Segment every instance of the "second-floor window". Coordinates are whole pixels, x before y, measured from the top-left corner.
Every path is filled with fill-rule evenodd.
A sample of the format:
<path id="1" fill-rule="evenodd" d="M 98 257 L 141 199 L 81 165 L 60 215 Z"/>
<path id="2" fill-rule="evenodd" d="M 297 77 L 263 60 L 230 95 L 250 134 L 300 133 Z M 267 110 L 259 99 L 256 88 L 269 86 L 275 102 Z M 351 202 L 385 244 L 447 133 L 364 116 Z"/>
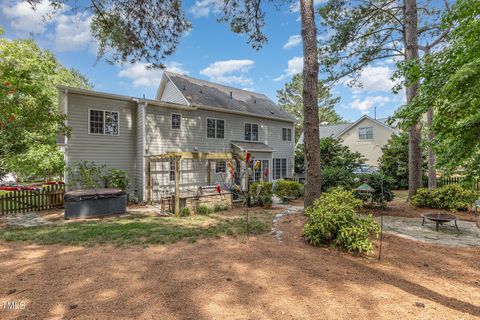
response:
<path id="1" fill-rule="evenodd" d="M 282 140 L 285 141 L 292 141 L 292 129 L 290 128 L 282 128 Z"/>
<path id="2" fill-rule="evenodd" d="M 245 124 L 245 132 L 244 139 L 247 141 L 258 141 L 259 139 L 258 128 L 258 124 L 246 123 Z"/>
<path id="3" fill-rule="evenodd" d="M 114 111 L 94 110 L 92 108 L 89 112 L 89 133 L 94 134 L 117 135 L 119 134 L 119 113 Z"/>
<path id="4" fill-rule="evenodd" d="M 211 138 L 224 139 L 225 133 L 225 121 L 220 119 L 211 118 L 207 118 L 207 138 Z"/>
<path id="5" fill-rule="evenodd" d="M 181 118 L 182 118 L 181 114 L 176 114 L 172 113 L 171 116 L 171 129 L 181 129 Z"/>
<path id="6" fill-rule="evenodd" d="M 359 140 L 373 140 L 373 127 L 361 127 L 363 128 L 359 128 L 358 132 Z"/>

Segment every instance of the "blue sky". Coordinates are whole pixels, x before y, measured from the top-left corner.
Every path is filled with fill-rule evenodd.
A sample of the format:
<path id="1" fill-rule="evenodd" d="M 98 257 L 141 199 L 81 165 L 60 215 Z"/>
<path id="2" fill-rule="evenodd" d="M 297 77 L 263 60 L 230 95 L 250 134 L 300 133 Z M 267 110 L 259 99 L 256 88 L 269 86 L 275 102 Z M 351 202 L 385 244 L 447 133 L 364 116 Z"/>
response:
<path id="1" fill-rule="evenodd" d="M 227 24 L 220 24 L 216 20 L 219 14 L 217 0 L 182 1 L 193 27 L 189 34 L 184 36 L 176 52 L 166 60 L 167 68 L 173 72 L 185 73 L 191 76 L 263 93 L 276 102 L 276 93 L 296 73 L 300 72 L 302 67 L 302 49 L 298 8 L 295 3 L 267 11 L 265 32 L 268 37 L 268 44 L 258 51 L 251 48 L 246 42 L 246 37 L 232 33 Z M 74 14 L 67 10 L 56 15 L 46 23 L 42 17 L 50 11 L 47 1 L 42 2 L 34 13 L 26 2 L 5 0 L 1 0 L 3 5 L 0 14 L 0 23 L 6 30 L 5 36 L 12 39 L 33 36 L 41 46 L 54 52 L 62 64 L 78 69 L 92 81 L 96 90 L 120 94 L 153 98 L 161 75 L 161 70 L 146 70 L 143 64 L 127 65 L 111 65 L 102 60 L 96 61 L 96 44 L 90 35 L 89 28 L 90 18 L 88 14 Z M 382 61 L 366 68 L 360 79 L 363 84 L 363 89 L 346 87 L 342 82 L 334 88 L 333 93 L 341 97 L 341 101 L 336 107 L 337 112 L 347 120 L 354 120 L 366 113 L 373 116 L 373 108 L 377 106 L 377 117 L 385 117 L 390 115 L 404 102 L 404 92 L 397 95 L 391 93 L 392 82 L 389 78 L 394 66 L 392 61 Z"/>

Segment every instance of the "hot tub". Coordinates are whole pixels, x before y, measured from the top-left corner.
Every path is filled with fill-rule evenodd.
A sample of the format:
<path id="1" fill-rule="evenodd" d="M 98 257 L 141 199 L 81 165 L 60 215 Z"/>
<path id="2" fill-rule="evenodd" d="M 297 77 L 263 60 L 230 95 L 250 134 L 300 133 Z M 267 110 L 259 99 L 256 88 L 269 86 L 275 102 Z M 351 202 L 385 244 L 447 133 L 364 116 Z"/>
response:
<path id="1" fill-rule="evenodd" d="M 106 188 L 104 189 L 99 189 L 79 190 L 66 192 L 64 196 L 65 213 L 64 216 L 65 219 L 94 217 L 126 213 L 127 195 L 122 189 Z"/>

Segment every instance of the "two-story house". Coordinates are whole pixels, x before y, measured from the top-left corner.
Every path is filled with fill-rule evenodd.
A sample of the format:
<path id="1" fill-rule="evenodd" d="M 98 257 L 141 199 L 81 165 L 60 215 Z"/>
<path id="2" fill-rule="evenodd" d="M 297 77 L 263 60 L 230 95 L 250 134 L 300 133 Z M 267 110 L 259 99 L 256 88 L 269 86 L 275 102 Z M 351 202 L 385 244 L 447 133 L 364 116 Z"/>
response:
<path id="1" fill-rule="evenodd" d="M 150 156 L 168 152 L 219 153 L 223 152 L 242 153 L 249 152 L 253 160 L 261 160 L 260 174 L 255 174 L 252 179 L 274 180 L 292 176 L 294 164 L 294 127 L 295 119 L 289 114 L 276 106 L 269 98 L 262 94 L 238 89 L 165 71 L 161 80 L 155 99 L 138 98 L 75 88 L 59 86 L 59 106 L 61 111 L 68 116 L 67 124 L 71 129 L 70 137 L 60 137 L 59 143 L 64 151 L 66 164 L 71 165 L 78 161 L 90 161 L 126 171 L 130 178 L 131 187 L 142 201 L 146 199 L 147 171 L 153 175 L 150 182 L 157 190 L 163 187 L 171 188 L 174 184 L 172 173 L 174 164 L 170 162 L 160 168 L 149 168 L 146 159 Z M 231 178 L 225 161 L 215 161 L 208 164 L 208 179 L 205 178 L 205 168 L 182 168 L 182 173 L 189 177 L 181 180 L 181 187 L 191 187 L 217 183 L 220 179 Z"/>

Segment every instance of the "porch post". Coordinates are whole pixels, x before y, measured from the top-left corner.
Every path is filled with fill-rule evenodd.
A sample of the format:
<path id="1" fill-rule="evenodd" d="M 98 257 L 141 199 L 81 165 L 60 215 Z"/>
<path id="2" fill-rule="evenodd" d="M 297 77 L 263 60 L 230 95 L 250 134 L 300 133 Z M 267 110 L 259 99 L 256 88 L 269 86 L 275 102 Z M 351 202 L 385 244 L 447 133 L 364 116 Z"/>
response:
<path id="1" fill-rule="evenodd" d="M 180 167 L 180 162 L 181 162 L 179 157 L 175 158 L 175 206 L 175 215 L 178 216 L 180 215 Z"/>

